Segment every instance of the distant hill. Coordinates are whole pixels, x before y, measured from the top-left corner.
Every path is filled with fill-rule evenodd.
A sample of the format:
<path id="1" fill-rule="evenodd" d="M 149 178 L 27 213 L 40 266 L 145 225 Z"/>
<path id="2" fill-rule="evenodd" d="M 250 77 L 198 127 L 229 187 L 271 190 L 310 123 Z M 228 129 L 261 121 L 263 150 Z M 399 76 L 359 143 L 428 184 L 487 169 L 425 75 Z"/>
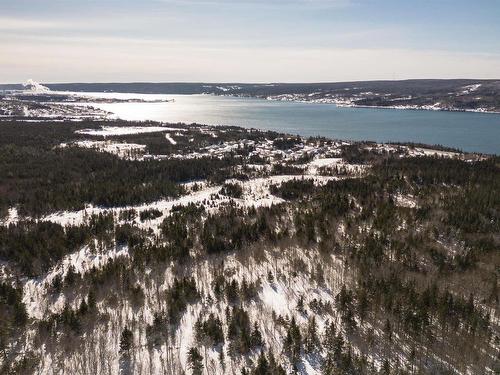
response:
<path id="1" fill-rule="evenodd" d="M 416 109 L 451 110 L 489 112 L 500 112 L 500 80 L 451 79 L 447 80 L 425 79 L 416 80 L 386 81 L 368 81 L 325 83 L 271 83 L 267 84 L 237 83 L 164 83 L 139 82 L 125 83 L 77 83 L 43 84 L 52 90 L 61 91 L 94 92 L 118 92 L 160 94 L 202 94 L 227 95 L 263 98 L 273 100 L 302 101 L 329 103 L 350 106 L 359 106 Z M 0 90 L 22 89 L 23 85 L 0 85 Z"/>
<path id="2" fill-rule="evenodd" d="M 335 82 L 313 83 L 215 83 L 191 82 L 166 82 L 162 83 L 146 82 L 112 83 L 44 83 L 43 85 L 48 87 L 52 90 L 88 92 L 125 92 L 159 94 L 190 94 L 213 93 L 243 93 L 255 95 L 275 95 L 291 93 L 306 93 L 316 90 L 329 91 L 347 89 L 353 90 L 364 89 L 411 93 L 428 93 L 455 90 L 467 85 L 480 84 L 495 85 L 499 90 L 500 86 L 500 80 L 449 79 L 416 79 L 412 80 L 386 81 L 388 80 L 371 81 Z M 23 84 L 0 84 L 0 89 L 5 90 L 23 89 Z"/>

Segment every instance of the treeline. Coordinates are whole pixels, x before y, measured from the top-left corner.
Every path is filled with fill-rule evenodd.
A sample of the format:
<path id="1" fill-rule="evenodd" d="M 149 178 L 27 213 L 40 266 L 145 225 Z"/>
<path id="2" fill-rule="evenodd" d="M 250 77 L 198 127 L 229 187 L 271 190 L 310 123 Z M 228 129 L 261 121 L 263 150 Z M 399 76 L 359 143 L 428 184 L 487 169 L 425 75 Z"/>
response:
<path id="1" fill-rule="evenodd" d="M 232 175 L 226 170 L 237 162 L 233 158 L 205 158 L 182 160 L 171 159 L 165 160 L 124 160 L 115 155 L 74 147 L 58 148 L 62 142 L 69 143 L 76 140 L 87 139 L 92 137 L 74 133 L 82 128 L 98 128 L 103 123 L 85 122 L 79 123 L 44 123 L 44 127 L 36 124 L 13 122 L 1 122 L 0 127 L 0 205 L 0 215 L 5 215 L 8 208 L 16 206 L 23 215 L 37 216 L 51 211 L 80 209 L 87 203 L 108 207 L 143 203 L 181 194 L 183 190 L 176 184 L 199 179 L 212 179 L 221 174 Z M 243 133 L 245 137 L 259 139 L 263 137 L 262 133 L 228 128 L 227 133 L 219 133 L 223 139 L 235 139 Z M 213 138 L 207 133 L 195 131 L 198 147 L 204 142 L 208 144 L 221 141 Z M 150 138 L 152 134 L 111 137 L 120 140 L 136 141 L 142 137 Z M 129 126 L 138 124 L 119 121 L 108 123 L 114 126 Z M 153 138 L 165 143 L 165 137 L 155 134 Z M 169 153 L 164 150 L 158 154 Z"/>
<path id="2" fill-rule="evenodd" d="M 271 194 L 275 195 L 287 200 L 304 199 L 308 197 L 315 189 L 314 180 L 310 179 L 294 179 L 292 180 L 283 182 L 279 185 L 271 185 L 270 190 Z"/>
<path id="3" fill-rule="evenodd" d="M 32 277 L 41 275 L 46 272 L 58 261 L 68 254 L 74 252 L 94 238 L 103 243 L 110 243 L 113 238 L 114 219 L 111 214 L 92 215 L 85 223 L 79 226 L 69 226 L 63 227 L 57 223 L 47 222 L 22 221 L 8 226 L 0 226 L 0 260 L 12 263 L 19 268 L 23 275 Z"/>
<path id="4" fill-rule="evenodd" d="M 233 164 L 229 159 L 206 158 L 183 160 L 159 160 L 137 161 L 121 159 L 113 155 L 86 149 L 72 148 L 48 150 L 26 149 L 15 146 L 0 148 L 0 207 L 4 208 L 17 206 L 21 214 L 38 216 L 49 211 L 82 209 L 86 202 L 105 207 L 139 204 L 181 194 L 182 190 L 176 183 L 208 178 Z"/>
<path id="5" fill-rule="evenodd" d="M 222 187 L 220 191 L 220 194 L 225 195 L 232 198 L 236 198 L 237 199 L 242 198 L 243 194 L 243 189 L 240 184 L 232 183 L 225 183 Z"/>
<path id="6" fill-rule="evenodd" d="M 273 145 L 276 149 L 285 151 L 293 148 L 298 145 L 302 143 L 302 142 L 301 138 L 297 136 L 298 137 L 286 137 L 278 138 L 273 141 Z"/>
<path id="7" fill-rule="evenodd" d="M 494 184 L 498 183 L 499 162 L 498 158 L 491 158 L 481 161 L 471 162 L 450 158 L 428 157 L 412 157 L 408 158 L 388 157 L 375 164 L 374 169 L 374 173 L 381 178 L 389 182 L 391 187 L 401 187 L 401 176 L 406 178 L 407 187 L 432 187 L 435 185 L 455 185 L 477 187 L 477 185 L 483 183 Z"/>
<path id="8" fill-rule="evenodd" d="M 19 147 L 25 150 L 34 152 L 39 149 L 48 150 L 63 143 L 78 140 L 85 138 L 86 136 L 74 133 L 76 130 L 85 129 L 92 129 L 99 128 L 103 122 L 84 121 L 80 122 L 44 122 L 42 127 L 39 123 L 33 123 L 22 121 L 12 121 L 8 120 L 0 122 L 0 149 L 12 147 Z"/>
<path id="9" fill-rule="evenodd" d="M 275 241 L 278 235 L 273 228 L 273 224 L 270 220 L 278 214 L 282 210 L 277 206 L 269 208 L 256 210 L 252 209 L 246 210 L 229 207 L 227 210 L 214 214 L 209 214 L 203 224 L 203 228 L 200 235 L 200 242 L 207 253 L 210 254 L 232 251 L 241 249 L 245 245 L 250 244 L 262 240 Z"/>
<path id="10" fill-rule="evenodd" d="M 461 332 L 475 336 L 486 337 L 489 333 L 490 318 L 488 314 L 477 308 L 473 294 L 467 300 L 447 290 L 440 291 L 437 284 L 433 284 L 422 290 L 411 280 L 405 281 L 392 272 L 387 278 L 367 278 L 361 281 L 356 292 L 359 296 L 363 296 L 368 299 L 362 303 L 371 306 L 383 306 L 386 311 L 390 313 L 393 318 L 401 324 L 406 332 L 416 335 L 446 334 L 450 332 Z M 358 305 L 360 301 L 358 297 Z"/>
<path id="11" fill-rule="evenodd" d="M 65 255 L 70 253 L 76 250 L 85 243 L 91 237 L 87 227 L 68 227 L 65 229 L 57 224 L 46 222 L 34 223 L 36 222 L 21 222 L 8 227 L 0 226 L 0 259 L 9 262 L 13 262 L 26 276 L 36 276 L 48 271 L 51 266 Z"/>

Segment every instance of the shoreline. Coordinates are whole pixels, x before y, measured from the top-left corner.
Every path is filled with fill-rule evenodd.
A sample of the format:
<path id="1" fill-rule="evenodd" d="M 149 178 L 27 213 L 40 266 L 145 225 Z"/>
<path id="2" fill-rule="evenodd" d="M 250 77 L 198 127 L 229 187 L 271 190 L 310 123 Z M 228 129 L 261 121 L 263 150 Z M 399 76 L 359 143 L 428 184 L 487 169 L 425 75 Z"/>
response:
<path id="1" fill-rule="evenodd" d="M 254 97 L 251 96 L 247 97 L 279 102 L 291 102 L 307 104 L 324 104 L 335 105 L 341 108 L 355 108 L 378 109 L 404 110 L 425 111 L 450 112 L 475 113 L 484 114 L 492 114 L 499 115 L 500 111 L 492 111 L 477 109 L 444 108 L 442 108 L 431 106 L 382 106 L 378 105 L 376 106 L 351 104 L 344 101 L 323 101 L 322 99 L 304 100 L 297 99 L 297 100 L 278 99 L 270 97 Z M 232 97 L 245 98 L 241 96 L 227 95 Z"/>
<path id="2" fill-rule="evenodd" d="M 425 111 L 448 112 L 472 113 L 487 114 L 494 114 L 499 115 L 500 111 L 489 111 L 473 109 L 446 108 L 439 108 L 431 107 L 427 108 L 421 107 L 415 107 L 393 106 L 370 106 L 366 105 L 344 104 L 335 104 L 339 107 L 352 108 L 382 109 L 401 110 Z"/>

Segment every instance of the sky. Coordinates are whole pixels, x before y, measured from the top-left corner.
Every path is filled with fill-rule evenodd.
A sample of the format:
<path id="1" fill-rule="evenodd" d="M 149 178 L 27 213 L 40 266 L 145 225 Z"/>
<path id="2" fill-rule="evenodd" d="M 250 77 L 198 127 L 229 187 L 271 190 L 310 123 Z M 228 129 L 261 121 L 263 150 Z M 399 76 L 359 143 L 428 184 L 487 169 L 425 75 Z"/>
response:
<path id="1" fill-rule="evenodd" d="M 326 82 L 383 79 L 438 78 L 500 78 L 500 0 L 194 0 L 0 0 L 0 83 L 17 83 L 32 79 L 41 82 L 137 82 Z"/>

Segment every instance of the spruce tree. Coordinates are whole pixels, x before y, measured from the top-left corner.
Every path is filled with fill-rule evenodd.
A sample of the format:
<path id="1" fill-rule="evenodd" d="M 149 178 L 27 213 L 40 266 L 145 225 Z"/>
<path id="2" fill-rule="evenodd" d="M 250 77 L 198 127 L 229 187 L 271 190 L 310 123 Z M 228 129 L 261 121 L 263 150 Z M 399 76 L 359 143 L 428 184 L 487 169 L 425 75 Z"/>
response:
<path id="1" fill-rule="evenodd" d="M 120 342 L 120 352 L 126 354 L 128 354 L 133 344 L 133 334 L 131 330 L 126 327 L 125 327 L 122 332 Z"/>
<path id="2" fill-rule="evenodd" d="M 253 373 L 253 375 L 268 375 L 270 370 L 268 361 L 265 356 L 263 352 L 264 351 L 261 351 L 257 363 L 257 365 Z"/>
<path id="3" fill-rule="evenodd" d="M 192 372 L 192 375 L 201 375 L 203 371 L 203 358 L 199 352 L 197 348 L 193 347 L 188 351 L 188 365 Z"/>
<path id="4" fill-rule="evenodd" d="M 314 315 L 313 317 L 309 319 L 306 332 L 304 341 L 305 343 L 305 348 L 306 352 L 311 353 L 315 351 L 320 349 L 320 341 L 318 337 L 316 319 Z"/>
<path id="5" fill-rule="evenodd" d="M 257 321 L 256 323 L 255 321 L 253 330 L 251 334 L 251 343 L 252 347 L 259 347 L 263 346 L 263 341 L 261 333 L 258 326 Z"/>

